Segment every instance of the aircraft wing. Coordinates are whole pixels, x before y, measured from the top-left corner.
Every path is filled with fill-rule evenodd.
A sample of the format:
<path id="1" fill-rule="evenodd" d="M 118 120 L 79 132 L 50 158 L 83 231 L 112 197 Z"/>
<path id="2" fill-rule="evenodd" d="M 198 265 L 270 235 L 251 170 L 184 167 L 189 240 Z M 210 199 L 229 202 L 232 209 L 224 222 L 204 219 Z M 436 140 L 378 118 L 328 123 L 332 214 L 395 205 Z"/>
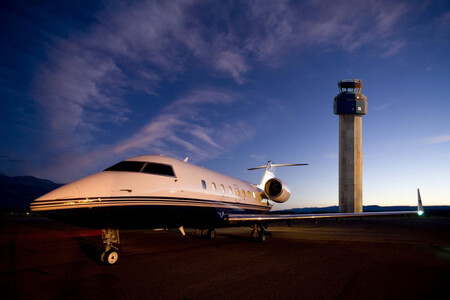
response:
<path id="1" fill-rule="evenodd" d="M 224 216 L 224 220 L 229 222 L 230 224 L 243 223 L 259 223 L 283 221 L 288 221 L 306 219 L 336 218 L 366 217 L 371 216 L 403 215 L 414 214 L 421 216 L 424 212 L 419 190 L 418 191 L 418 199 L 417 210 L 411 211 L 395 211 L 373 212 L 351 213 L 331 213 L 309 214 L 240 214 L 229 214 Z"/>
<path id="2" fill-rule="evenodd" d="M 286 221 L 306 219 L 340 218 L 361 217 L 391 215 L 398 215 L 415 214 L 419 215 L 423 214 L 423 211 L 388 211 L 384 212 L 376 212 L 354 213 L 334 213 L 312 214 L 263 214 L 265 215 L 257 214 L 229 214 L 223 218 L 231 224 L 246 222 L 269 222 Z"/>

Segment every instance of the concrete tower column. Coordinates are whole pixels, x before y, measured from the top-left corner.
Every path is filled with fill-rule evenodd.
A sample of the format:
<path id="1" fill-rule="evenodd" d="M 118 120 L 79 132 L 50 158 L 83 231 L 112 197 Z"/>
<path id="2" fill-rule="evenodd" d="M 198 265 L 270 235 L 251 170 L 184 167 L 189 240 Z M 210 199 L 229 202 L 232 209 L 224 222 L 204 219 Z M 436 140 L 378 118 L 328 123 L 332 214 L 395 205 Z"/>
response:
<path id="1" fill-rule="evenodd" d="M 339 211 L 347 213 L 356 212 L 362 212 L 363 203 L 362 190 L 362 115 L 367 114 L 367 98 L 361 93 L 362 85 L 362 81 L 358 79 L 352 80 L 340 80 L 338 83 L 340 93 L 334 98 L 334 113 L 339 115 Z"/>

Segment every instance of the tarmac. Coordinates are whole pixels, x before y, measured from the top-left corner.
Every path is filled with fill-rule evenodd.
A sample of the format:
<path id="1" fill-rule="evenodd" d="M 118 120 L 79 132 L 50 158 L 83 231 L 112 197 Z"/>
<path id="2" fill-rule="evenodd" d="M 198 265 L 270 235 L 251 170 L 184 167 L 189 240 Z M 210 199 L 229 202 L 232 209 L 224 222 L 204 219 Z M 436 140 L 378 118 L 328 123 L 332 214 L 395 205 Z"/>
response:
<path id="1" fill-rule="evenodd" d="M 441 216 L 407 217 L 388 217 L 352 219 L 294 222 L 291 228 L 280 222 L 268 228 L 273 234 L 264 244 L 250 241 L 250 228 L 234 228 L 216 229 L 217 237 L 213 240 L 202 239 L 193 229 L 186 229 L 187 236 L 182 236 L 178 230 L 161 231 L 147 230 L 120 231 L 121 249 L 118 264 L 111 266 L 102 265 L 99 261 L 99 250 L 101 243 L 101 231 L 71 226 L 37 216 L 0 218 L 0 299 L 262 299 L 443 299 L 450 299 L 450 217 Z"/>

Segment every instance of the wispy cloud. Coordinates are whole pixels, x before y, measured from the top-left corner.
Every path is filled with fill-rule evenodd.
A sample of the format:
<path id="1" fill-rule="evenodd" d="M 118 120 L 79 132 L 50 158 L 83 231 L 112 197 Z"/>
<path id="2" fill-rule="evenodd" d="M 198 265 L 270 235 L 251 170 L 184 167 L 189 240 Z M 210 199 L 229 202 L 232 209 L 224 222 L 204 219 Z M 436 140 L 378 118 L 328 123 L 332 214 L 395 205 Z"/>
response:
<path id="1" fill-rule="evenodd" d="M 443 143 L 450 142 L 450 134 L 448 135 L 444 135 L 436 136 L 428 138 L 418 141 L 418 144 L 438 144 Z"/>
<path id="2" fill-rule="evenodd" d="M 391 55 L 399 51 L 404 43 L 396 32 L 396 25 L 408 11 L 407 5 L 375 1 L 364 2 L 350 1 L 343 3 L 309 2 L 294 4 L 289 1 L 234 3 L 221 5 L 215 8 L 197 1 L 147 1 L 127 3 L 112 1 L 105 10 L 97 14 L 98 22 L 92 25 L 86 33 L 74 33 L 66 39 L 54 38 L 54 45 L 49 52 L 49 61 L 45 62 L 37 73 L 35 83 L 35 98 L 43 108 L 52 130 L 60 136 L 54 142 L 63 140 L 66 145 L 71 143 L 67 137 L 69 132 L 73 140 L 89 139 L 92 132 L 105 122 L 126 122 L 129 111 L 123 100 L 124 93 L 130 88 L 150 94 L 157 94 L 162 81 L 176 80 L 197 64 L 211 67 L 215 70 L 228 75 L 241 85 L 246 82 L 245 76 L 256 63 L 276 65 L 285 52 L 313 45 L 337 45 L 349 51 L 375 42 L 385 48 L 385 54 Z M 208 13 L 214 16 L 212 24 L 208 24 L 202 17 Z M 233 19 L 230 18 L 230 11 L 235 11 Z"/>
<path id="3" fill-rule="evenodd" d="M 450 12 L 447 11 L 445 12 L 435 20 L 433 25 L 437 28 L 443 33 L 449 33 L 450 31 Z"/>
<path id="4" fill-rule="evenodd" d="M 195 159 L 205 159 L 213 157 L 224 150 L 217 138 L 224 127 L 228 126 L 236 121 L 232 119 L 218 126 L 212 124 L 211 117 L 215 117 L 208 113 L 208 106 L 213 106 L 219 108 L 233 103 L 238 99 L 236 95 L 229 93 L 213 90 L 198 90 L 178 99 L 168 106 L 154 119 L 133 135 L 131 138 L 119 141 L 111 150 L 112 153 L 120 154 L 132 152 L 139 152 L 153 150 L 155 143 L 161 151 L 170 151 L 170 148 L 184 149 L 176 152 L 184 152 Z M 175 144 L 178 147 L 170 147 Z M 236 141 L 241 140 L 237 137 Z"/>
<path id="5" fill-rule="evenodd" d="M 156 116 L 130 137 L 119 140 L 112 144 L 99 146 L 91 150 L 82 153 L 78 150 L 67 151 L 55 159 L 53 163 L 46 167 L 32 171 L 37 175 L 48 178 L 56 177 L 64 181 L 72 180 L 87 170 L 94 171 L 102 167 L 107 163 L 119 160 L 131 156 L 152 153 L 159 153 L 181 158 L 189 156 L 191 162 L 198 162 L 227 154 L 238 144 L 242 141 L 249 138 L 254 134 L 254 130 L 250 124 L 241 120 L 236 116 L 228 115 L 221 117 L 213 113 L 214 110 L 225 111 L 227 107 L 235 104 L 243 99 L 234 93 L 221 90 L 207 89 L 199 89 L 179 98 L 165 108 Z"/>
<path id="6" fill-rule="evenodd" d="M 373 108 L 374 111 L 380 111 L 384 110 L 389 107 L 390 107 L 396 103 L 396 101 L 392 101 L 394 102 L 385 103 L 380 105 L 375 105 Z"/>
<path id="7" fill-rule="evenodd" d="M 231 74 L 232 77 L 240 84 L 244 84 L 244 79 L 242 78 L 242 74 L 245 74 L 249 68 L 245 62 L 244 57 L 238 53 L 232 52 L 226 51 L 228 52 L 222 52 L 218 53 L 216 60 L 216 65 L 218 69 Z"/>
<path id="8" fill-rule="evenodd" d="M 265 161 L 267 159 L 265 155 L 257 154 L 250 154 L 250 158 L 251 158 L 258 161 Z"/>
<path id="9" fill-rule="evenodd" d="M 337 159 L 339 156 L 337 152 L 333 152 L 335 153 L 328 153 L 324 155 L 323 154 L 323 158 L 328 159 Z"/>

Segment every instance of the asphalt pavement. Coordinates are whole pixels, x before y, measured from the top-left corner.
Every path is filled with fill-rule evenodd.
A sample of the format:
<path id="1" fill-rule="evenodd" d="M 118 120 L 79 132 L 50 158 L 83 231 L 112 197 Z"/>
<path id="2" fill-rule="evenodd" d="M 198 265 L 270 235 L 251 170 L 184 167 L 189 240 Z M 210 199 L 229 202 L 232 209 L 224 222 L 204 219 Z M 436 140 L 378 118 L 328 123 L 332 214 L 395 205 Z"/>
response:
<path id="1" fill-rule="evenodd" d="M 178 230 L 159 231 L 147 230 L 120 231 L 121 247 L 119 260 L 115 266 L 102 265 L 99 260 L 101 237 L 100 231 L 72 226 L 35 216 L 1 217 L 0 225 L 0 299 L 378 299 L 382 298 L 417 299 L 450 299 L 450 217 L 388 217 L 355 219 L 294 222 L 291 228 L 281 222 L 270 227 L 272 235 L 264 244 L 250 241 L 250 228 L 233 228 L 217 229 L 217 237 L 213 240 L 202 239 L 193 229 L 186 229 L 187 236 L 182 236 Z"/>

